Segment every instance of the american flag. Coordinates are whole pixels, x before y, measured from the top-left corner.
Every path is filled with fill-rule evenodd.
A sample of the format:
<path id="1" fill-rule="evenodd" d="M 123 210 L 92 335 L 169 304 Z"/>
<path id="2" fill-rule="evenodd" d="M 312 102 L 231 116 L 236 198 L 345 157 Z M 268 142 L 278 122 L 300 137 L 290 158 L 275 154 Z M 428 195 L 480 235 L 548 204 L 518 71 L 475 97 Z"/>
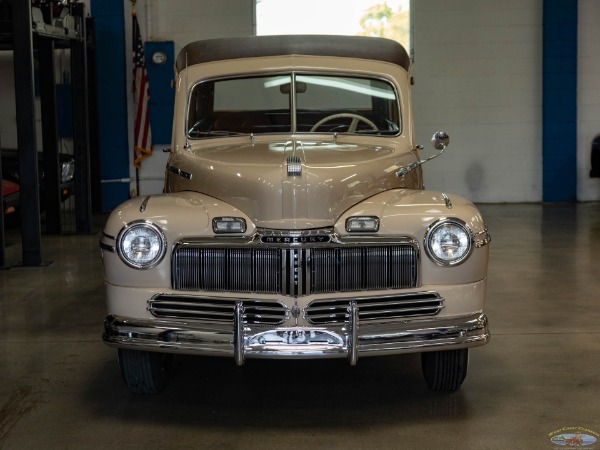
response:
<path id="1" fill-rule="evenodd" d="M 150 97 L 149 90 L 149 85 L 144 55 L 144 49 L 136 13 L 132 12 L 133 57 L 133 92 L 135 111 L 134 150 L 134 164 L 136 168 L 140 168 L 142 160 L 152 155 L 152 139 L 150 125 L 148 103 Z"/>

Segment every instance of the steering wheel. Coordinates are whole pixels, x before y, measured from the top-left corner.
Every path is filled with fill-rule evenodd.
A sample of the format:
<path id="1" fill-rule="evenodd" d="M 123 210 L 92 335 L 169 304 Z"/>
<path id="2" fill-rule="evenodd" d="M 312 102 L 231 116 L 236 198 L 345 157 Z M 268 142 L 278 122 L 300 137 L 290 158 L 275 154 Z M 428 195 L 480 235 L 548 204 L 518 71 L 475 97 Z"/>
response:
<path id="1" fill-rule="evenodd" d="M 378 131 L 379 129 L 372 121 L 367 118 L 357 114 L 351 113 L 338 113 L 326 117 L 317 122 L 310 130 L 310 132 L 314 132 L 321 126 L 325 123 L 332 120 L 340 118 L 351 118 L 352 120 L 348 128 L 347 132 L 355 132 L 359 122 L 363 122 L 370 126 L 374 131 Z"/>

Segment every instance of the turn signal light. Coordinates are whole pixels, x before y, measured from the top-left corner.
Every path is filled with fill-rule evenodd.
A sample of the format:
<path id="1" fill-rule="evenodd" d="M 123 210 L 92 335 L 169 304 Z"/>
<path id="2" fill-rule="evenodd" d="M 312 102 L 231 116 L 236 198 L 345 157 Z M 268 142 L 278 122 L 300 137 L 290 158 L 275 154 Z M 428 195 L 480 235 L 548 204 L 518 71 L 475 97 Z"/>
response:
<path id="1" fill-rule="evenodd" d="M 357 216 L 355 217 L 349 217 L 346 221 L 346 232 L 377 232 L 379 229 L 379 218 L 374 216 Z"/>
<path id="2" fill-rule="evenodd" d="M 242 233 L 246 231 L 246 223 L 243 218 L 231 217 L 218 217 L 213 219 L 212 223 L 214 232 L 219 234 L 224 233 Z"/>

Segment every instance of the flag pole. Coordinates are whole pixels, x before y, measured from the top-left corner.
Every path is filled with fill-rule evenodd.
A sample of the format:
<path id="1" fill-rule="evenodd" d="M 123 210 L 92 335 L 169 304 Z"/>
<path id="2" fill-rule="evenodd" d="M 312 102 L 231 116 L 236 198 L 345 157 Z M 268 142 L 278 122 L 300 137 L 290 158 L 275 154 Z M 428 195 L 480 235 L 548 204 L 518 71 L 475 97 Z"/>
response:
<path id="1" fill-rule="evenodd" d="M 140 196 L 140 185 L 139 170 L 140 169 L 136 168 L 136 196 Z"/>
<path id="2" fill-rule="evenodd" d="M 135 163 L 135 149 L 134 152 L 134 164 L 135 168 L 136 188 L 136 196 L 140 196 L 140 186 L 139 173 L 139 169 Z M 132 11 L 132 15 L 136 15 L 136 4 L 137 0 L 130 0 Z M 135 148 L 135 143 L 136 137 L 134 134 L 134 146 Z M 136 30 L 132 30 L 132 34 L 134 34 Z M 132 48 L 133 52 L 135 52 L 135 48 Z M 135 94 L 135 89 L 134 91 L 134 96 Z"/>
<path id="3" fill-rule="evenodd" d="M 139 197 L 140 194 L 140 175 L 141 161 L 152 155 L 152 140 L 149 105 L 150 95 L 149 83 L 145 60 L 144 47 L 139 28 L 136 10 L 136 0 L 130 0 L 132 7 L 133 66 L 133 81 L 132 85 L 135 108 L 134 141 L 133 155 L 134 165 L 136 169 L 136 192 Z"/>

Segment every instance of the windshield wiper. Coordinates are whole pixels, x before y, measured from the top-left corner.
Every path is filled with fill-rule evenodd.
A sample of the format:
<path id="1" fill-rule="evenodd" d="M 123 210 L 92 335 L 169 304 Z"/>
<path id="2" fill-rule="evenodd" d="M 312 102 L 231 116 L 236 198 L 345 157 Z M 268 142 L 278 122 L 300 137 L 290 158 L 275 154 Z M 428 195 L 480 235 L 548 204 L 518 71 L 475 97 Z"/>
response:
<path id="1" fill-rule="evenodd" d="M 336 134 L 343 135 L 367 134 L 372 135 L 395 135 L 399 132 L 398 131 L 390 130 L 378 130 L 367 129 L 363 130 L 356 130 L 352 132 L 339 132 Z"/>
<path id="2" fill-rule="evenodd" d="M 209 131 L 190 131 L 190 137 L 198 138 L 203 137 L 213 137 L 236 136 L 249 136 L 251 133 L 246 133 L 224 130 L 213 130 Z"/>

